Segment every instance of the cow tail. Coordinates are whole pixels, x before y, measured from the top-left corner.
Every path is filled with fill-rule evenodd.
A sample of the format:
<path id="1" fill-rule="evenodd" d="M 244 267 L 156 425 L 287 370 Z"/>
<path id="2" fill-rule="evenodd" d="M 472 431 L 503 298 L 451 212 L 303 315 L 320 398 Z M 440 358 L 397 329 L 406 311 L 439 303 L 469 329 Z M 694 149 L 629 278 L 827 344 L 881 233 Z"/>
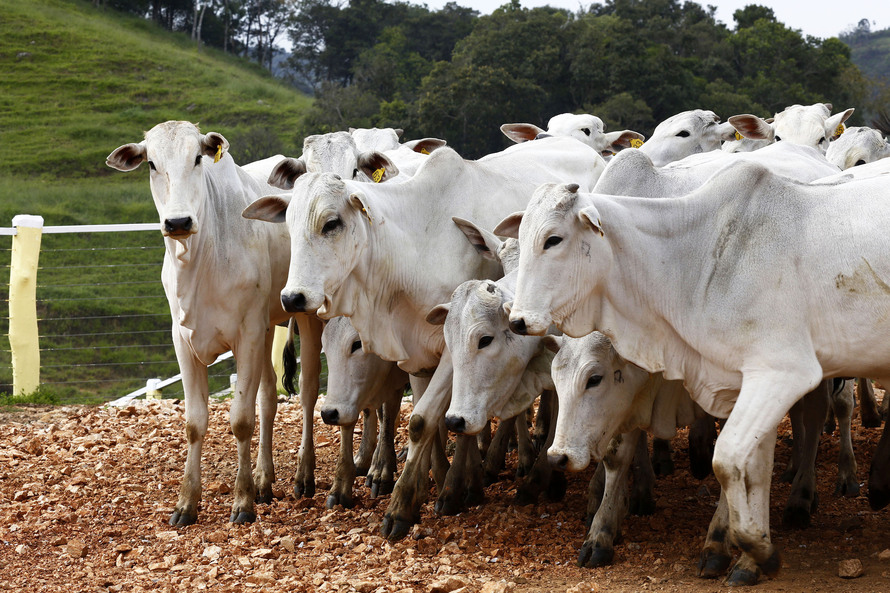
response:
<path id="1" fill-rule="evenodd" d="M 298 359 L 296 355 L 295 336 L 295 321 L 292 317 L 288 323 L 288 335 L 283 352 L 283 363 L 284 375 L 282 379 L 282 384 L 288 394 L 294 395 L 298 392 L 294 385 L 294 379 L 297 375 L 299 371 Z"/>

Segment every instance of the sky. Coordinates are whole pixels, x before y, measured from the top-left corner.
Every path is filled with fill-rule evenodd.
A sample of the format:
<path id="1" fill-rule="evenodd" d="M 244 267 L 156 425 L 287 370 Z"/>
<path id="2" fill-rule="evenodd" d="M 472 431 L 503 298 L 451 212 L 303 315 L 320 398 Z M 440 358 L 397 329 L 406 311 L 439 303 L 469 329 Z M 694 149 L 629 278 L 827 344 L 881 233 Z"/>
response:
<path id="1" fill-rule="evenodd" d="M 863 18 L 870 19 L 872 31 L 890 28 L 890 0 L 846 0 L 840 3 L 835 0 L 744 0 L 704 0 L 698 3 L 704 6 L 712 5 L 717 7 L 716 18 L 733 30 L 735 24 L 732 17 L 734 11 L 747 5 L 752 4 L 767 6 L 773 9 L 778 21 L 793 29 L 801 29 L 804 34 L 822 38 L 836 36 L 841 32 L 856 24 Z M 592 2 L 588 0 L 521 0 L 522 7 L 529 8 L 547 5 L 576 11 L 581 7 L 588 7 Z M 456 0 L 457 4 L 474 8 L 482 14 L 488 14 L 509 0 Z M 431 10 L 441 9 L 449 0 L 410 0 L 415 4 L 426 4 Z"/>

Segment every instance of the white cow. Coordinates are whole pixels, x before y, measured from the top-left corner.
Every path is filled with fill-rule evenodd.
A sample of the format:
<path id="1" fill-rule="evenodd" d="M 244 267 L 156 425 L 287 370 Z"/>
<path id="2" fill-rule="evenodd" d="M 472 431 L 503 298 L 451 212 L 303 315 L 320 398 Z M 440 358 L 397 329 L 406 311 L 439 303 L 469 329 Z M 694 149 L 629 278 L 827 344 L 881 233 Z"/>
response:
<path id="1" fill-rule="evenodd" d="M 629 147 L 635 142 L 641 142 L 645 140 L 645 136 L 637 132 L 629 130 L 604 133 L 604 124 L 599 117 L 588 114 L 578 114 L 564 113 L 551 117 L 546 131 L 533 124 L 521 123 L 503 124 L 500 129 L 509 138 L 517 143 L 533 140 L 539 137 L 548 136 L 561 136 L 572 137 L 590 146 L 602 155 L 607 156 Z"/>
<path id="2" fill-rule="evenodd" d="M 848 169 L 890 157 L 890 145 L 879 130 L 866 127 L 847 127 L 844 132 L 830 143 L 826 152 L 826 158 L 841 169 Z"/>
<path id="3" fill-rule="evenodd" d="M 666 119 L 657 126 L 648 141 L 638 149 L 648 156 L 656 166 L 662 166 L 690 155 L 719 149 L 722 142 L 735 138 L 736 129 L 728 122 L 721 123 L 720 118 L 712 111 L 698 109 L 679 113 Z"/>
<path id="4" fill-rule="evenodd" d="M 772 123 L 753 115 L 746 114 L 730 116 L 729 121 L 745 138 L 771 141 L 783 141 L 817 148 L 825 153 L 831 140 L 841 135 L 844 129 L 842 125 L 853 113 L 855 109 L 851 108 L 831 116 L 832 105 L 828 103 L 818 103 L 811 105 L 793 105 L 776 114 Z"/>
<path id="5" fill-rule="evenodd" d="M 231 518 L 236 524 L 255 520 L 254 498 L 266 502 L 271 501 L 274 476 L 272 453 L 272 428 L 277 404 L 276 379 L 271 360 L 272 326 L 290 317 L 282 309 L 278 296 L 285 280 L 289 259 L 286 230 L 244 220 L 239 213 L 253 200 L 273 190 L 238 167 L 227 153 L 229 143 L 218 133 L 203 134 L 190 122 L 168 121 L 150 129 L 142 142 L 123 145 L 107 156 L 107 165 L 128 172 L 148 161 L 151 191 L 159 214 L 166 248 L 161 276 L 171 311 L 173 341 L 183 380 L 188 454 L 179 499 L 170 518 L 170 525 L 188 525 L 197 520 L 201 491 L 201 450 L 208 423 L 208 390 L 207 367 L 219 355 L 231 349 L 236 359 L 238 380 L 229 418 L 238 449 L 238 467 Z M 298 318 L 302 344 L 301 393 L 317 393 L 320 367 L 321 322 L 302 314 Z M 254 431 L 256 399 L 260 401 L 260 447 L 255 475 L 251 476 L 250 442 Z"/>
<path id="6" fill-rule="evenodd" d="M 769 536 L 769 487 L 777 425 L 793 404 L 827 377 L 850 376 L 889 377 L 890 344 L 885 339 L 890 326 L 890 270 L 883 222 L 890 213 L 890 194 L 881 179 L 830 186 L 803 185 L 774 175 L 760 165 L 741 163 L 720 172 L 698 190 L 683 198 L 657 200 L 578 193 L 576 186 L 544 185 L 536 192 L 524 217 L 510 216 L 494 232 L 506 236 L 519 234 L 521 253 L 516 296 L 510 316 L 512 328 L 520 333 L 543 334 L 553 321 L 570 336 L 581 336 L 598 329 L 609 336 L 622 357 L 670 379 L 682 379 L 695 400 L 710 414 L 728 419 L 716 443 L 712 467 L 724 489 L 718 511 L 728 525 L 727 540 L 744 550 L 754 562 L 735 565 L 732 579 L 741 583 L 756 581 L 757 573 L 775 574 L 781 563 Z"/>
<path id="7" fill-rule="evenodd" d="M 468 279 L 491 277 L 499 272 L 496 263 L 480 258 L 450 220 L 455 215 L 491 227 L 509 211 L 523 207 L 537 185 L 550 179 L 577 180 L 592 188 L 605 165 L 601 157 L 590 148 L 570 138 L 553 138 L 518 145 L 476 161 L 466 161 L 449 148 L 435 150 L 413 178 L 401 184 L 359 184 L 327 174 L 307 174 L 297 179 L 291 199 L 273 196 L 258 201 L 244 212 L 245 216 L 286 223 L 291 235 L 291 255 L 301 263 L 292 267 L 281 299 L 287 310 L 315 312 L 323 319 L 345 314 L 360 334 L 363 348 L 395 362 L 411 374 L 414 395 L 423 394 L 409 423 L 410 444 L 408 462 L 397 483 L 382 531 L 393 538 L 402 537 L 419 518 L 419 508 L 427 492 L 428 452 L 450 399 L 451 367 L 441 328 L 424 322 L 429 309 L 446 300 L 457 285 Z M 437 484 L 442 485 L 443 472 L 436 471 Z"/>

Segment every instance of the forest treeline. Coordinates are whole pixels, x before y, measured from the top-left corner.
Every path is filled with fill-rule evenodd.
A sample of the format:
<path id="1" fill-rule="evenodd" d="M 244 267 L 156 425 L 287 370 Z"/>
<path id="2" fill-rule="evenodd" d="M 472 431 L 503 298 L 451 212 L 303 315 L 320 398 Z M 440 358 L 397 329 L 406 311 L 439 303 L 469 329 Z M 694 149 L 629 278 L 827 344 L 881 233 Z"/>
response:
<path id="1" fill-rule="evenodd" d="M 444 138 L 466 157 L 473 158 L 506 146 L 498 125 L 507 122 L 529 122 L 544 126 L 551 115 L 582 110 L 603 118 L 607 130 L 631 128 L 648 135 L 658 122 L 688 108 L 707 108 L 724 118 L 741 112 L 769 116 L 794 103 L 832 102 L 836 108 L 857 107 L 852 124 L 862 124 L 890 98 L 887 88 L 866 78 L 852 62 L 850 47 L 839 39 L 808 37 L 778 21 L 770 7 L 752 4 L 734 12 L 732 25 L 717 22 L 714 8 L 673 0 L 607 0 L 575 13 L 550 7 L 527 9 L 515 0 L 486 15 L 452 2 L 439 11 L 405 2 L 310 0 L 95 0 L 109 7 L 141 14 L 168 27 L 190 33 L 194 39 L 272 66 L 276 46 L 287 41 L 293 50 L 284 67 L 288 76 L 314 87 L 315 102 L 305 114 L 299 132 L 309 134 L 355 127 L 389 126 L 404 128 L 410 137 L 434 136 Z"/>

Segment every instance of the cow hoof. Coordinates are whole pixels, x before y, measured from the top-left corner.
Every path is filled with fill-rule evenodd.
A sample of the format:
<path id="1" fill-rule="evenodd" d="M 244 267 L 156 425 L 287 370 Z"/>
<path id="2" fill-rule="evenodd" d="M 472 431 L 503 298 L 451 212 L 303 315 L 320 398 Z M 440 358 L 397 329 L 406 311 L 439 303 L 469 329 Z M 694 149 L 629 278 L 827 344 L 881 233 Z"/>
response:
<path id="1" fill-rule="evenodd" d="M 604 548 L 589 544 L 585 542 L 580 550 L 577 564 L 579 567 L 594 568 L 610 565 L 614 557 L 614 549 L 610 548 Z"/>
<path id="2" fill-rule="evenodd" d="M 565 497 L 567 488 L 567 480 L 565 475 L 563 472 L 555 471 L 551 473 L 550 481 L 547 488 L 547 497 L 552 501 L 560 501 Z"/>
<path id="3" fill-rule="evenodd" d="M 834 492 L 835 496 L 843 496 L 853 498 L 858 497 L 860 492 L 860 486 L 856 478 L 848 479 L 839 478 L 836 484 L 836 487 Z"/>
<path id="4" fill-rule="evenodd" d="M 464 498 L 464 503 L 465 507 L 471 507 L 480 505 L 484 502 L 485 498 L 484 490 L 481 486 L 469 485 L 466 490 L 466 494 Z"/>
<path id="5" fill-rule="evenodd" d="M 756 585 L 759 579 L 759 571 L 753 571 L 746 569 L 735 567 L 726 580 L 725 584 L 729 586 L 751 586 Z"/>
<path id="6" fill-rule="evenodd" d="M 359 466 L 355 466 L 355 475 L 358 477 L 363 476 L 367 476 L 370 469 L 370 466 L 365 467 Z"/>
<path id="7" fill-rule="evenodd" d="M 434 508 L 435 514 L 442 516 L 451 516 L 456 515 L 461 512 L 463 506 L 458 503 L 459 496 L 458 498 L 452 490 L 446 488 L 436 501 Z"/>
<path id="8" fill-rule="evenodd" d="M 525 506 L 537 504 L 539 491 L 536 489 L 527 488 L 523 487 L 519 487 L 514 497 L 514 504 L 521 506 Z"/>
<path id="9" fill-rule="evenodd" d="M 314 479 L 310 480 L 304 481 L 295 481 L 294 486 L 294 494 L 296 498 L 312 498 L 315 494 L 315 486 Z"/>
<path id="10" fill-rule="evenodd" d="M 197 513 L 190 513 L 186 511 L 175 510 L 171 515 L 169 521 L 169 525 L 174 526 L 184 526 L 194 524 L 197 522 Z"/>
<path id="11" fill-rule="evenodd" d="M 486 487 L 494 484 L 500 481 L 500 478 L 498 473 L 489 472 L 485 472 L 483 476 L 483 483 Z"/>
<path id="12" fill-rule="evenodd" d="M 255 512 L 249 511 L 233 511 L 230 517 L 230 522 L 237 524 L 251 523 L 255 522 L 257 517 Z"/>
<path id="13" fill-rule="evenodd" d="M 414 523 L 412 522 L 401 519 L 395 519 L 388 515 L 386 515 L 381 525 L 381 535 L 392 542 L 400 540 L 407 536 Z"/>
<path id="14" fill-rule="evenodd" d="M 374 481 L 370 484 L 371 490 L 371 498 L 376 498 L 379 496 L 384 496 L 392 493 L 393 491 L 395 482 L 392 480 L 383 480 L 379 481 Z"/>
<path id="15" fill-rule="evenodd" d="M 694 478 L 698 480 L 703 480 L 709 476 L 712 472 L 712 456 L 709 457 L 701 454 L 694 454 L 690 453 L 690 470 Z"/>
<path id="16" fill-rule="evenodd" d="M 810 505 L 790 505 L 785 508 L 782 521 L 783 526 L 787 529 L 805 529 L 810 526 L 811 520 Z"/>
<path id="17" fill-rule="evenodd" d="M 890 503 L 890 491 L 877 487 L 873 487 L 870 483 L 868 491 L 868 498 L 871 509 L 875 511 L 882 509 Z"/>
<path id="18" fill-rule="evenodd" d="M 656 508 L 656 504 L 651 492 L 644 493 L 640 493 L 631 497 L 629 507 L 629 511 L 632 515 L 639 516 L 645 516 L 654 515 Z"/>
<path id="19" fill-rule="evenodd" d="M 354 501 L 350 495 L 344 494 L 340 494 L 330 493 L 326 499 L 326 508 L 330 509 L 339 504 L 344 508 L 348 509 L 354 507 Z"/>
<path id="20" fill-rule="evenodd" d="M 255 503 L 260 504 L 267 504 L 272 502 L 274 498 L 272 488 L 270 485 L 266 488 L 259 489 L 255 498 Z"/>
<path id="21" fill-rule="evenodd" d="M 725 575 L 728 568 L 731 562 L 731 557 L 728 555 L 723 555 L 708 551 L 703 551 L 700 558 L 698 568 L 698 577 L 712 579 Z"/>

